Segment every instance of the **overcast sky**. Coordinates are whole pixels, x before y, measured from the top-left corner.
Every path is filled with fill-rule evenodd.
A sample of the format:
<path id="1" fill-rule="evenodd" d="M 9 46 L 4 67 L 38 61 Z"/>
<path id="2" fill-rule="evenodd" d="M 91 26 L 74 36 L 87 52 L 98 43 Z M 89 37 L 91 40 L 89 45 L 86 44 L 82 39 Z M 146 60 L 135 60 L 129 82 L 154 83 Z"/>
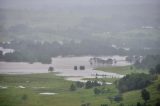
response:
<path id="1" fill-rule="evenodd" d="M 3 8 L 11 8 L 28 9 L 38 9 L 49 8 L 47 7 L 51 8 L 55 6 L 57 7 L 60 6 L 60 7 L 63 6 L 75 6 L 80 5 L 80 6 L 97 5 L 108 5 L 113 4 L 111 5 L 117 4 L 115 5 L 120 4 L 136 4 L 147 3 L 151 3 L 149 4 L 156 3 L 154 4 L 160 3 L 160 0 L 0 0 L 0 7 Z"/>

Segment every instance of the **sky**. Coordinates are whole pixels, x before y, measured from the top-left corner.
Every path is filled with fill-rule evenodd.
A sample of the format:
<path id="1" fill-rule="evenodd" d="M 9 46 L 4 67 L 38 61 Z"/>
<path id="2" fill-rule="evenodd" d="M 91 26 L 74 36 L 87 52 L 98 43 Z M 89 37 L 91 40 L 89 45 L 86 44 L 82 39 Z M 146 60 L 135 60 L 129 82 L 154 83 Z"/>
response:
<path id="1" fill-rule="evenodd" d="M 64 6 L 87 6 L 92 5 L 90 6 L 99 5 L 114 5 L 121 4 L 119 5 L 124 4 L 134 4 L 149 3 L 149 4 L 156 3 L 154 4 L 160 3 L 160 0 L 0 0 L 0 7 L 3 8 L 8 8 L 29 9 L 38 9 L 51 8 L 57 6 L 55 7 Z"/>

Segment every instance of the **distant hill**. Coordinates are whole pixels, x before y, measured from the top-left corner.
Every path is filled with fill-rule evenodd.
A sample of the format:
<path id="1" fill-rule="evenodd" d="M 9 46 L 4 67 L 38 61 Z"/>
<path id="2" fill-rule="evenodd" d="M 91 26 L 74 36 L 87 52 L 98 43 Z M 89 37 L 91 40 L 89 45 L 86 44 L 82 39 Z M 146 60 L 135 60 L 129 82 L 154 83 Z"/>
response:
<path id="1" fill-rule="evenodd" d="M 147 47 L 152 47 L 156 45 L 160 38 L 160 15 L 159 17 L 160 11 L 160 4 L 159 0 L 135 0 L 137 1 L 129 0 L 100 0 L 102 1 L 96 0 L 68 0 L 70 1 L 62 0 L 44 0 L 46 1 L 40 0 L 11 0 L 13 1 L 7 0 L 2 0 L 0 4 L 0 42 L 5 41 L 9 41 L 14 39 L 23 40 L 31 40 L 50 41 L 48 42 L 57 41 L 69 41 L 73 40 L 77 42 L 88 39 L 93 40 L 105 40 L 117 45 L 123 45 L 123 44 L 131 46 L 137 46 L 134 42 L 142 42 L 144 46 L 147 43 Z"/>

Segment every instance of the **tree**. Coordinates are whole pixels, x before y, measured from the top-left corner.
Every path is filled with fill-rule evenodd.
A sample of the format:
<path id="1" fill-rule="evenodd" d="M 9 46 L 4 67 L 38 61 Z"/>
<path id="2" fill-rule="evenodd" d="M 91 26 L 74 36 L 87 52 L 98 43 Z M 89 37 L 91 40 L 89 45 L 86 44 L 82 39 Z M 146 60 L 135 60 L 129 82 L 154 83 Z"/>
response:
<path id="1" fill-rule="evenodd" d="M 154 68 L 151 68 L 149 71 L 150 74 L 152 75 L 156 74 L 156 72 Z"/>
<path id="2" fill-rule="evenodd" d="M 28 97 L 25 93 L 22 97 L 22 100 L 25 100 L 23 101 L 27 100 Z"/>
<path id="3" fill-rule="evenodd" d="M 79 81 L 77 81 L 76 84 L 77 87 L 80 88 L 84 87 L 84 83 Z"/>
<path id="4" fill-rule="evenodd" d="M 70 89 L 70 91 L 75 91 L 76 90 L 76 86 L 73 84 L 71 84 Z"/>
<path id="5" fill-rule="evenodd" d="M 133 66 L 130 66 L 130 70 L 133 70 Z"/>
<path id="6" fill-rule="evenodd" d="M 119 106 L 124 106 L 124 104 L 122 103 L 120 103 Z"/>
<path id="7" fill-rule="evenodd" d="M 97 87 L 95 86 L 100 86 L 100 85 L 96 79 L 93 83 L 92 81 L 93 85 L 94 86 Z"/>
<path id="8" fill-rule="evenodd" d="M 118 81 L 117 86 L 120 92 L 122 92 L 138 89 L 142 89 L 149 85 L 152 81 L 152 76 L 147 74 L 141 73 L 133 73 L 128 75 L 127 75 Z"/>
<path id="9" fill-rule="evenodd" d="M 83 103 L 85 104 L 81 104 L 81 106 L 91 106 L 91 104 L 89 103 Z"/>
<path id="10" fill-rule="evenodd" d="M 142 106 L 140 102 L 139 103 L 138 101 L 136 106 Z"/>
<path id="11" fill-rule="evenodd" d="M 108 104 L 101 104 L 101 106 L 108 106 Z"/>
<path id="12" fill-rule="evenodd" d="M 101 92 L 102 91 L 97 88 L 94 88 L 94 93 L 95 95 L 99 95 Z"/>
<path id="13" fill-rule="evenodd" d="M 114 101 L 119 102 L 123 100 L 123 98 L 121 94 L 118 95 L 117 94 L 114 98 Z"/>
<path id="14" fill-rule="evenodd" d="M 156 106 L 160 106 L 160 102 L 158 102 L 154 105 Z"/>
<path id="15" fill-rule="evenodd" d="M 108 97 L 109 100 L 112 105 L 113 99 L 113 97 Z"/>
<path id="16" fill-rule="evenodd" d="M 156 106 L 160 106 L 160 99 L 157 99 L 157 101 L 155 105 Z"/>
<path id="17" fill-rule="evenodd" d="M 149 100 L 150 99 L 150 95 L 149 91 L 148 91 L 145 89 L 144 88 L 141 92 L 141 96 L 146 103 L 148 99 Z"/>
<path id="18" fill-rule="evenodd" d="M 160 74 L 160 64 L 157 64 L 155 68 L 157 74 Z"/>
<path id="19" fill-rule="evenodd" d="M 92 82 L 91 81 L 87 81 L 85 87 L 87 89 L 92 88 Z"/>
<path id="20" fill-rule="evenodd" d="M 157 90 L 160 91 L 160 84 L 157 85 Z"/>
<path id="21" fill-rule="evenodd" d="M 48 69 L 49 72 L 53 72 L 54 70 L 54 69 L 51 65 Z"/>
<path id="22" fill-rule="evenodd" d="M 76 66 L 74 66 L 74 70 L 77 70 L 79 68 Z"/>

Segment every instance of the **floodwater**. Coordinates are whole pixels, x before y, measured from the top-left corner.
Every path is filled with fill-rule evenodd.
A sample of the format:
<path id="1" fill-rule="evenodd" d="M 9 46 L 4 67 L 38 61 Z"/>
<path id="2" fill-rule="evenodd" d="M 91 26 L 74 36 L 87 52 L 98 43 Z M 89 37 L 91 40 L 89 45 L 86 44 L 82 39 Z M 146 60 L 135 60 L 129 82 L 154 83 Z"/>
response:
<path id="1" fill-rule="evenodd" d="M 41 95 L 54 95 L 58 93 L 45 92 L 43 93 L 38 93 Z"/>
<path id="2" fill-rule="evenodd" d="M 54 72 L 58 72 L 57 75 L 60 76 L 66 76 L 67 81 L 68 80 L 77 81 L 82 81 L 83 78 L 95 78 L 97 74 L 100 77 L 108 77 L 113 78 L 111 77 L 116 77 L 120 78 L 124 76 L 115 73 L 111 73 L 100 71 L 94 70 L 93 66 L 90 65 L 89 60 L 92 57 L 90 56 L 86 56 L 84 57 L 60 57 L 52 58 L 52 64 L 46 64 L 36 63 L 32 64 L 21 62 L 0 62 L 0 74 L 24 74 L 41 73 L 48 73 L 48 68 L 49 66 L 53 66 L 54 68 Z M 110 58 L 118 60 L 117 61 L 117 63 L 112 65 L 115 66 L 122 66 L 129 65 L 131 64 L 125 61 L 125 57 L 118 56 L 114 56 L 112 57 L 102 57 L 100 58 L 106 59 Z M 74 70 L 74 66 L 80 67 L 81 66 L 85 66 L 85 70 L 80 70 L 78 67 L 78 70 Z"/>
<path id="3" fill-rule="evenodd" d="M 25 74 L 40 73 L 47 73 L 47 70 L 49 65 L 42 64 L 40 63 L 36 63 L 32 64 L 21 62 L 0 62 L 0 74 Z"/>

